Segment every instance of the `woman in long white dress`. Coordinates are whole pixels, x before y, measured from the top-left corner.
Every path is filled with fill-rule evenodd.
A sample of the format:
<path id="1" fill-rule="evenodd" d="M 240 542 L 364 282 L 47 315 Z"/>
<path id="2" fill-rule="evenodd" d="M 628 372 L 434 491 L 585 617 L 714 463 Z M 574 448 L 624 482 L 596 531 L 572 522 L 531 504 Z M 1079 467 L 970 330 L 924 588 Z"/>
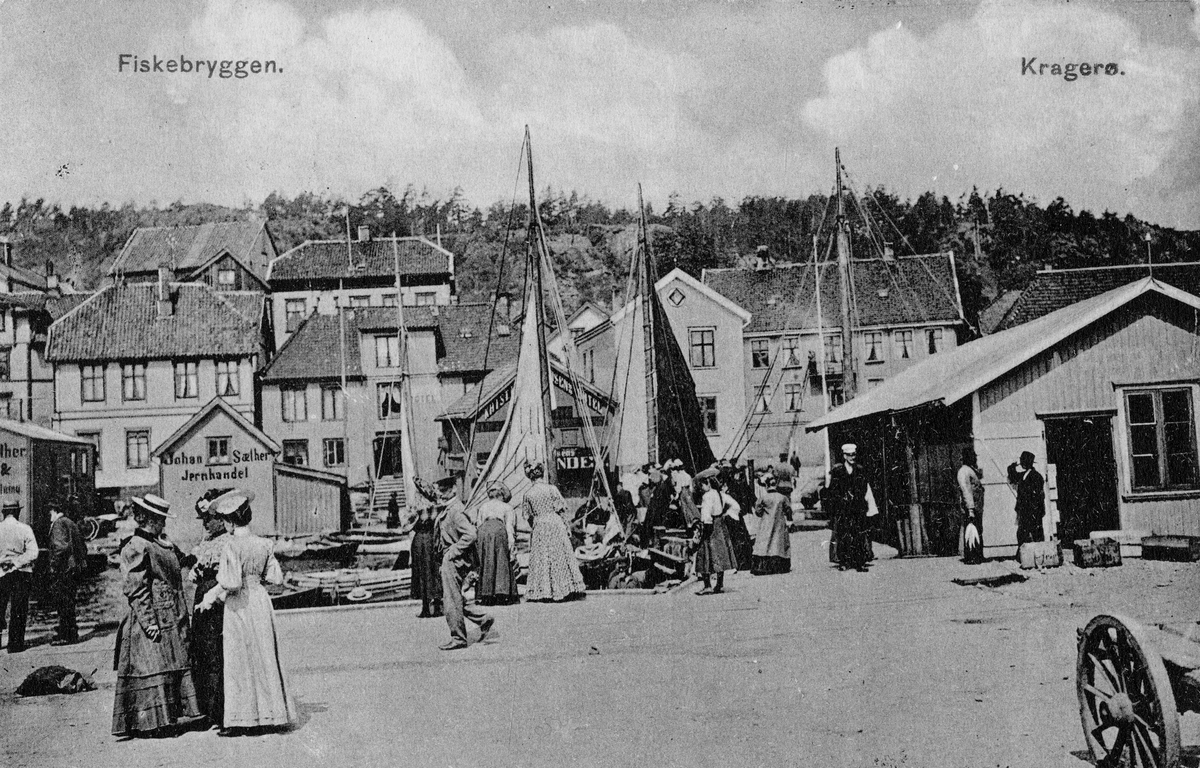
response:
<path id="1" fill-rule="evenodd" d="M 283 580 L 282 571 L 273 553 L 273 543 L 250 532 L 252 492 L 232 491 L 212 501 L 210 509 L 227 521 L 231 533 L 222 553 L 217 575 L 217 586 L 208 592 L 201 604 L 202 609 L 224 601 L 223 639 L 224 659 L 224 713 L 222 725 L 227 733 L 248 728 L 288 726 L 296 721 L 295 712 L 280 663 L 271 602 L 263 583 L 280 584 Z"/>

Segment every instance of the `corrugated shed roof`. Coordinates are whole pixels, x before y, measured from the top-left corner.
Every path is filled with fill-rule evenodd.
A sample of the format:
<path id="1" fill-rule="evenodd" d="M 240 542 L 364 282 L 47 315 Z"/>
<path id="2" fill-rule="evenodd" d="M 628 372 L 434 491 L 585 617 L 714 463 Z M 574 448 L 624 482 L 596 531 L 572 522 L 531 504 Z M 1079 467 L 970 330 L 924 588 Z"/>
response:
<path id="1" fill-rule="evenodd" d="M 984 337 L 918 362 L 880 385 L 807 425 L 806 430 L 811 431 L 858 418 L 908 409 L 935 402 L 952 405 L 1026 361 L 1051 348 L 1066 338 L 1144 294 L 1155 292 L 1200 309 L 1200 298 L 1169 285 L 1144 278 L 1082 302 L 1076 303 L 1025 324 Z"/>
<path id="2" fill-rule="evenodd" d="M 421 237 L 395 238 L 385 238 L 351 242 L 349 255 L 346 241 L 308 241 L 274 259 L 268 271 L 267 281 L 273 285 L 283 281 L 299 281 L 362 278 L 395 278 L 395 261 L 393 242 L 399 253 L 400 275 L 450 275 L 453 257 L 449 251 Z"/>
<path id="3" fill-rule="evenodd" d="M 127 359 L 165 359 L 181 357 L 212 357 L 255 354 L 262 351 L 262 296 L 247 293 L 217 292 L 199 283 L 171 283 L 175 299 L 172 316 L 158 318 L 157 284 L 136 284 L 114 285 L 101 290 L 51 324 L 46 358 L 55 362 L 109 361 Z"/>
<path id="4" fill-rule="evenodd" d="M 1039 272 L 997 326 L 998 330 L 1008 329 L 1034 320 L 1068 305 L 1085 300 L 1112 290 L 1131 281 L 1148 276 L 1147 265 L 1125 265 L 1119 266 L 1063 270 L 1048 270 Z M 1154 265 L 1153 274 L 1156 279 L 1195 295 L 1200 295 L 1200 262 Z"/>
<path id="5" fill-rule="evenodd" d="M 950 254 L 941 253 L 897 258 L 889 262 L 881 259 L 853 260 L 851 264 L 857 310 L 853 320 L 855 326 L 884 326 L 932 322 L 955 322 L 961 318 L 956 280 Z M 704 283 L 753 315 L 744 333 L 766 333 L 817 328 L 814 268 L 808 264 L 793 264 L 759 270 L 745 269 L 706 270 L 702 278 Z M 841 292 L 836 264 L 825 263 L 820 266 L 821 283 L 822 323 L 825 327 L 840 327 Z"/>
<path id="6" fill-rule="evenodd" d="M 247 222 L 243 221 L 167 227 L 142 227 L 135 230 L 110 268 L 109 275 L 121 272 L 153 272 L 162 263 L 170 263 L 175 271 L 199 268 L 223 251 L 227 251 L 245 265 L 252 264 L 251 251 L 266 223 L 262 221 Z"/>

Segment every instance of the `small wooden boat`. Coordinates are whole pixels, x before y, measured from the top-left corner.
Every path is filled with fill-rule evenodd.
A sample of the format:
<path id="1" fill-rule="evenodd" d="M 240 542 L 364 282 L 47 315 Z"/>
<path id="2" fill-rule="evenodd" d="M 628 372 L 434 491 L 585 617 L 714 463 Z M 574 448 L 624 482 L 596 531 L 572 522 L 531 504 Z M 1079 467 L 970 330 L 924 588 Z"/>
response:
<path id="1" fill-rule="evenodd" d="M 356 529 L 329 534 L 329 538 L 337 542 L 356 543 L 357 547 L 357 554 L 366 555 L 397 555 L 402 552 L 410 551 L 411 545 L 411 538 L 410 533 L 384 529 Z"/>
<path id="2" fill-rule="evenodd" d="M 361 568 L 347 568 L 327 571 L 303 572 L 290 572 L 285 577 L 285 586 L 292 590 L 318 589 L 332 598 L 333 603 L 341 603 L 357 588 L 362 588 L 370 592 L 374 597 L 386 596 L 393 598 L 404 597 L 409 594 L 411 582 L 411 570 L 376 570 Z"/>
<path id="3" fill-rule="evenodd" d="M 359 543 L 354 541 L 343 541 L 324 535 L 319 537 L 304 539 L 281 540 L 276 544 L 275 555 L 281 559 L 316 559 L 334 561 L 349 561 L 356 555 L 359 548 Z"/>
<path id="4" fill-rule="evenodd" d="M 325 606 L 330 605 L 332 600 L 320 587 L 313 587 L 293 589 L 285 587 L 283 591 L 271 595 L 272 607 L 276 610 L 284 610 Z"/>

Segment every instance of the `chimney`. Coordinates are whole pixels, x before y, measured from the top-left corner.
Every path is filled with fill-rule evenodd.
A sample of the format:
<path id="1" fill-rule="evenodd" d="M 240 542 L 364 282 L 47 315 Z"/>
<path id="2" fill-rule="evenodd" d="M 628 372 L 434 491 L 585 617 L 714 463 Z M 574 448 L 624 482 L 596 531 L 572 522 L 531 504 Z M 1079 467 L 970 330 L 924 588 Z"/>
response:
<path id="1" fill-rule="evenodd" d="M 54 262 L 51 260 L 47 260 L 45 266 L 45 277 L 48 291 L 56 291 L 59 287 L 59 279 L 55 271 Z"/>
<path id="2" fill-rule="evenodd" d="M 13 243 L 8 236 L 0 236 L 0 259 L 4 266 L 12 266 Z"/>
<path id="3" fill-rule="evenodd" d="M 369 242 L 371 238 L 369 226 L 364 225 L 360 225 L 357 230 L 358 234 L 358 242 Z"/>
<path id="4" fill-rule="evenodd" d="M 165 264 L 161 264 L 158 268 L 158 280 L 157 284 L 158 292 L 158 317 L 161 319 L 173 316 L 173 304 L 170 285 L 171 267 Z"/>

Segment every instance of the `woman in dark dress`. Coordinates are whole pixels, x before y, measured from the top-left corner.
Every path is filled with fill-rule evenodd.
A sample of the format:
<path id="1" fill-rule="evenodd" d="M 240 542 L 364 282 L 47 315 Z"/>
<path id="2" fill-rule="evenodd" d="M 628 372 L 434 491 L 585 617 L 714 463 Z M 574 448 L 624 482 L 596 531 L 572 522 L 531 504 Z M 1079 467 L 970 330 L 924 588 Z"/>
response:
<path id="1" fill-rule="evenodd" d="M 435 497 L 430 495 L 430 489 L 418 480 L 417 489 L 429 504 L 417 507 L 412 514 L 412 539 L 410 551 L 411 563 L 411 597 L 422 600 L 422 608 L 418 618 L 439 617 L 443 615 L 442 604 L 443 587 L 440 572 L 442 556 L 440 532 L 440 523 L 445 511 L 443 506 L 432 503 Z"/>
<path id="2" fill-rule="evenodd" d="M 510 506 L 511 492 L 503 483 L 497 482 L 487 489 L 488 499 L 481 504 L 477 512 L 478 535 L 476 545 L 480 574 L 476 589 L 476 601 L 483 605 L 505 604 L 517 601 L 518 595 L 516 578 L 517 572 L 515 561 L 515 531 L 516 511 Z"/>
<path id="3" fill-rule="evenodd" d="M 218 726 L 222 723 L 224 707 L 223 676 L 224 672 L 222 635 L 223 627 L 223 606 L 218 606 L 206 611 L 195 610 L 208 591 L 216 586 L 217 573 L 227 533 L 224 520 L 209 511 L 211 500 L 223 494 L 226 490 L 212 489 L 195 502 L 197 514 L 206 531 L 205 539 L 193 549 L 194 563 L 190 578 L 196 586 L 193 607 L 190 655 L 193 679 L 201 712 Z"/>

